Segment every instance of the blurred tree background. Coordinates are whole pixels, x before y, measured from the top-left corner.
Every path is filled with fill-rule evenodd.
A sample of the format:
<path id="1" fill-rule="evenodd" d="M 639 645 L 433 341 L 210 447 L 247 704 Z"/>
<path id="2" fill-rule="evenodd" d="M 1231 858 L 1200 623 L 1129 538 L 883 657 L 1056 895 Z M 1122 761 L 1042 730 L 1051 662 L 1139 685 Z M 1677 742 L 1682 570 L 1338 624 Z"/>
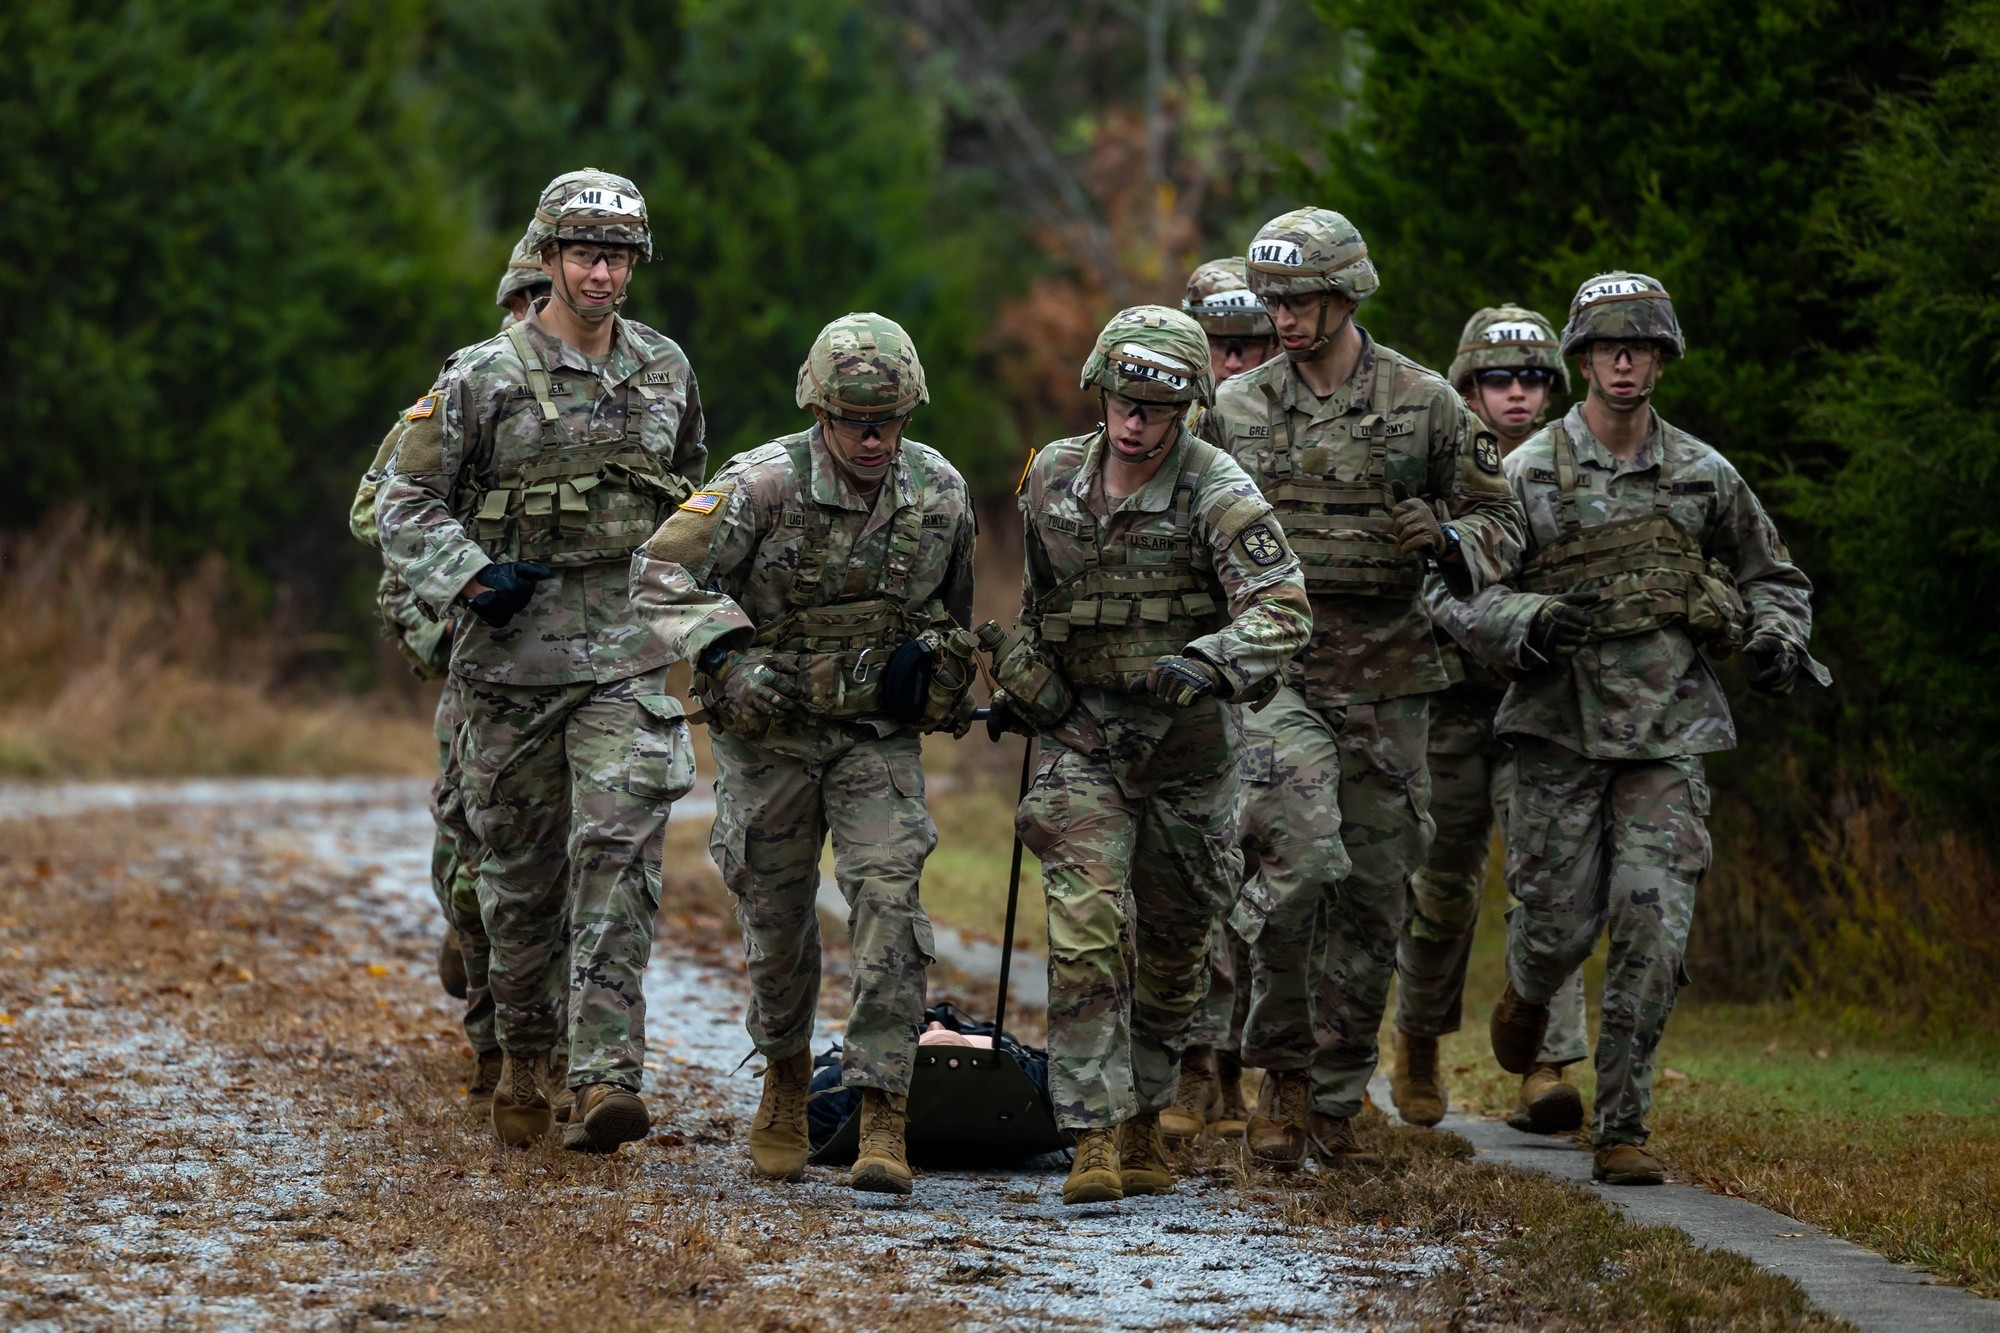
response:
<path id="1" fill-rule="evenodd" d="M 700 374 L 718 458 L 795 427 L 793 372 L 819 325 L 850 308 L 888 311 L 917 336 L 935 396 L 915 434 L 945 449 L 1002 516 L 1025 447 L 1089 424 L 1074 371 L 1104 316 L 1133 300 L 1173 300 L 1194 262 L 1241 249 L 1259 220 L 1302 201 L 1342 208 L 1364 231 L 1385 279 L 1362 318 L 1383 339 L 1442 366 L 1470 309 L 1512 298 L 1559 316 L 1580 279 L 1609 266 L 1652 271 L 1675 293 L 1691 348 L 1662 384 L 1662 411 L 1725 450 L 1773 504 L 1821 593 L 1821 652 L 1839 684 L 1777 705 L 1740 696 L 1747 745 L 1717 765 L 1723 846 L 1702 917 L 1710 975 L 1737 993 L 1776 993 L 1804 964 L 1840 968 L 1822 923 L 1843 917 L 1876 976 L 1980 912 L 1997 939 L 1985 851 L 2000 773 L 2000 636 L 1987 609 L 1999 575 L 2000 412 L 1991 393 L 2000 309 L 2000 1 L 1670 0 L 1642 7 L 1582 0 L 611 0 L 580 12 L 539 0 L 22 0 L 0 12 L 0 282 L 7 473 L 0 527 L 18 535 L 78 504 L 173 566 L 218 552 L 245 586 L 333 649 L 300 658 L 301 669 L 369 671 L 371 557 L 345 537 L 343 503 L 392 412 L 424 389 L 445 353 L 494 329 L 493 284 L 546 179 L 586 163 L 631 175 L 652 206 L 658 259 L 636 278 L 629 311 L 680 339 Z M 1869 909 L 1854 884 L 1892 892 Z"/>

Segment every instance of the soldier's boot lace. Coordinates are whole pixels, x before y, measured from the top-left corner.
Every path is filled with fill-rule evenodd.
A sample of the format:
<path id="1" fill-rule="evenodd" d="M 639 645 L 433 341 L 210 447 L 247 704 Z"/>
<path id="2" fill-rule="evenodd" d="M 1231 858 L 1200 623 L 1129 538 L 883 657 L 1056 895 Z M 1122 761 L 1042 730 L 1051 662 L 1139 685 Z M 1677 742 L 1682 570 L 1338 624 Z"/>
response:
<path id="1" fill-rule="evenodd" d="M 499 1084 L 504 1058 L 499 1050 L 477 1054 L 473 1080 L 465 1090 L 468 1101 L 490 1101 Z"/>
<path id="2" fill-rule="evenodd" d="M 1244 1134 L 1247 1122 L 1247 1112 L 1243 1097 L 1242 1084 L 1243 1066 L 1239 1057 L 1225 1049 L 1216 1052 L 1218 1091 L 1218 1107 L 1210 1126 L 1211 1132 L 1219 1137 L 1239 1138 Z"/>
<path id="3" fill-rule="evenodd" d="M 1447 1107 L 1447 1094 L 1438 1070 L 1438 1042 L 1435 1036 L 1419 1036 L 1398 1030 L 1395 1034 L 1395 1061 L 1391 1076 L 1392 1098 L 1400 1116 L 1406 1123 L 1422 1127 L 1434 1127 L 1443 1117 Z"/>
<path id="4" fill-rule="evenodd" d="M 1357 1135 L 1354 1118 L 1336 1117 L 1314 1111 L 1310 1118 L 1313 1154 L 1321 1169 L 1372 1170 L 1381 1168 L 1385 1163 L 1378 1154 L 1362 1145 Z"/>
<path id="5" fill-rule="evenodd" d="M 636 1092 L 615 1084 L 592 1083 L 575 1093 L 573 1117 L 564 1132 L 563 1146 L 571 1150 L 602 1154 L 615 1153 L 622 1143 L 642 1141 L 650 1131 L 650 1117 L 645 1105 Z"/>
<path id="6" fill-rule="evenodd" d="M 1548 1004 L 1525 1001 L 1516 991 L 1510 978 L 1494 1008 L 1489 1025 L 1490 1042 L 1497 1062 L 1508 1072 L 1525 1076 L 1535 1064 L 1546 1034 L 1549 1012 Z"/>
<path id="7" fill-rule="evenodd" d="M 492 1123 L 500 1143 L 514 1147 L 530 1146 L 548 1134 L 552 1123 L 549 1085 L 549 1054 L 544 1051 L 529 1053 L 506 1052 L 492 1103 Z"/>
<path id="8" fill-rule="evenodd" d="M 802 1050 L 793 1055 L 768 1061 L 760 1101 L 749 1135 L 749 1150 L 755 1172 L 770 1178 L 792 1181 L 802 1178 L 810 1149 L 807 1125 L 807 1104 L 811 1074 L 811 1053 Z"/>
<path id="9" fill-rule="evenodd" d="M 460 946 L 460 940 L 455 928 L 448 926 L 440 942 L 437 960 L 438 974 L 441 986 L 450 997 L 463 1000 L 468 995 L 469 979 Z"/>
<path id="10" fill-rule="evenodd" d="M 1592 1175 L 1595 1180 L 1614 1185 L 1656 1185 L 1662 1183 L 1664 1176 L 1663 1168 L 1658 1159 L 1638 1145 L 1626 1143 L 1604 1145 L 1596 1150 Z"/>
<path id="11" fill-rule="evenodd" d="M 907 1098 L 871 1088 L 861 1090 L 859 1145 L 850 1180 L 851 1187 L 858 1190 L 906 1195 L 912 1191 L 912 1174 L 905 1155 L 905 1135 L 907 1119 Z"/>
<path id="12" fill-rule="evenodd" d="M 1537 1063 L 1523 1079 L 1516 1105 L 1508 1117 L 1508 1124 L 1517 1130 L 1540 1134 L 1558 1134 L 1576 1130 L 1583 1124 L 1584 1108 L 1579 1091 L 1564 1081 L 1561 1065 Z"/>
<path id="13" fill-rule="evenodd" d="M 1220 1091 L 1217 1085 L 1213 1048 L 1196 1046 L 1183 1054 L 1173 1103 L 1158 1114 L 1159 1131 L 1170 1140 L 1183 1141 L 1195 1139 L 1207 1132 L 1213 1113 L 1219 1108 Z"/>
<path id="14" fill-rule="evenodd" d="M 1127 1120 L 1119 1129 L 1120 1153 L 1120 1176 L 1122 1193 L 1128 1197 L 1166 1193 L 1174 1187 L 1174 1174 L 1167 1159 L 1163 1134 L 1163 1114 L 1156 1112 L 1143 1112 Z"/>
<path id="15" fill-rule="evenodd" d="M 1072 1167 L 1063 1187 L 1062 1199 L 1065 1205 L 1073 1205 L 1118 1201 L 1124 1193 L 1116 1131 L 1108 1128 L 1077 1130 Z"/>
<path id="16" fill-rule="evenodd" d="M 1303 1164 L 1307 1148 L 1307 1116 L 1310 1091 L 1310 1074 L 1306 1070 L 1266 1071 L 1256 1109 L 1249 1118 L 1245 1134 L 1245 1151 L 1251 1165 L 1279 1171 L 1293 1171 Z"/>

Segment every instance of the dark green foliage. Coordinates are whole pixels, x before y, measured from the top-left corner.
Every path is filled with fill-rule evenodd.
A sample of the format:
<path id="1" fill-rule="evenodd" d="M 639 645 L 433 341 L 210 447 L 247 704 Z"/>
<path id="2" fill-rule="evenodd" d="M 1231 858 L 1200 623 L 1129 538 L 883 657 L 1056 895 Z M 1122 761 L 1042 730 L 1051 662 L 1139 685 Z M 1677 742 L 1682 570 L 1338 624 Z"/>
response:
<path id="1" fill-rule="evenodd" d="M 1353 117 L 1326 140 L 1323 169 L 1305 174 L 1300 193 L 1349 214 L 1367 237 L 1383 275 L 1382 293 L 1362 314 L 1373 332 L 1442 368 L 1466 316 L 1478 306 L 1519 299 L 1560 322 L 1580 281 L 1607 268 L 1639 269 L 1662 279 L 1675 298 L 1690 352 L 1664 379 L 1659 403 L 1676 422 L 1717 444 L 1753 478 L 1770 475 L 1796 448 L 1795 413 L 1814 343 L 1837 327 L 1826 257 L 1807 244 L 1811 219 L 1840 178 L 1861 107 L 1911 61 L 1911 41 L 1927 24 L 1924 8 L 1858 0 L 1672 0 L 1643 6 L 1595 1 L 1318 0 L 1331 26 L 1356 33 L 1369 51 Z"/>
<path id="2" fill-rule="evenodd" d="M 1838 473 L 1806 491 L 1800 509 L 1819 523 L 1828 559 L 1847 596 L 1828 613 L 1879 674 L 1900 770 L 1910 785 L 1967 813 L 1993 810 L 2000 781 L 2000 622 L 1991 611 L 2000 589 L 2000 401 L 1994 396 L 2000 355 L 2000 4 L 1982 0 L 1963 9 L 1952 25 L 1947 69 L 1926 94 L 1887 99 L 1849 174 L 1849 195 L 1834 231 L 1849 279 L 1867 289 L 1852 313 L 1855 352 L 1834 358 L 1806 417 L 1846 452 Z"/>

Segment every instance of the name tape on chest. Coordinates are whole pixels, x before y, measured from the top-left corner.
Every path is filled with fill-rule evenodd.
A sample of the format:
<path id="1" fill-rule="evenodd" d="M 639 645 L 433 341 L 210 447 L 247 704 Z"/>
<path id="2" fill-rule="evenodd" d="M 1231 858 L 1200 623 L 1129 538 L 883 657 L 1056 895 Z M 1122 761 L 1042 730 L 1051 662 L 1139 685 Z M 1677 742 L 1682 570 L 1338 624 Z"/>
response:
<path id="1" fill-rule="evenodd" d="M 1085 523 L 1056 514 L 1041 514 L 1036 516 L 1037 521 L 1044 527 L 1073 536 L 1082 536 L 1085 531 Z"/>
<path id="2" fill-rule="evenodd" d="M 714 513 L 727 499 L 727 494 L 723 492 L 703 490 L 694 492 L 678 506 L 679 509 L 705 515 Z"/>
<path id="3" fill-rule="evenodd" d="M 427 419 L 433 415 L 437 407 L 439 398 L 438 394 L 427 394 L 405 411 L 406 420 L 415 421 Z"/>
<path id="4" fill-rule="evenodd" d="M 1126 537 L 1126 544 L 1135 548 L 1153 550 L 1171 550 L 1175 541 L 1170 534 L 1157 534 L 1135 533 Z"/>
<path id="5" fill-rule="evenodd" d="M 672 384 L 676 380 L 672 371 L 649 371 L 642 372 L 641 383 L 646 384 Z"/>
<path id="6" fill-rule="evenodd" d="M 1712 480 L 1684 480 L 1671 483 L 1670 492 L 1675 495 L 1711 495 L 1716 493 L 1716 483 Z"/>
<path id="7" fill-rule="evenodd" d="M 953 516 L 948 513 L 939 512 L 935 513 L 927 512 L 922 517 L 922 527 L 940 529 L 952 527 L 953 523 Z"/>
<path id="8" fill-rule="evenodd" d="M 1527 472 L 1529 482 L 1557 485 L 1559 480 L 1556 473 L 1552 468 L 1530 467 Z M 1590 474 L 1579 471 L 1575 479 L 1574 485 L 1576 489 L 1590 489 Z"/>
<path id="9" fill-rule="evenodd" d="M 1271 239 L 1253 243 L 1249 248 L 1247 259 L 1251 265 L 1298 268 L 1303 266 L 1302 248 L 1298 242 L 1281 239 Z"/>

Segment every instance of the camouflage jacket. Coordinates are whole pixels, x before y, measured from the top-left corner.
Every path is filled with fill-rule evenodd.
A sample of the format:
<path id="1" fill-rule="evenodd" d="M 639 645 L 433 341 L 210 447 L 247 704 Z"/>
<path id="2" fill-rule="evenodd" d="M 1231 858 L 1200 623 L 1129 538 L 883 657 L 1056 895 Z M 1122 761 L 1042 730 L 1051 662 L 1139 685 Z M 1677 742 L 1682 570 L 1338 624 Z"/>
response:
<path id="1" fill-rule="evenodd" d="M 1210 589 L 1220 627 L 1194 637 L 1183 649 L 1220 669 L 1233 699 L 1253 697 L 1307 641 L 1312 623 L 1297 559 L 1251 480 L 1224 451 L 1210 450 L 1213 461 L 1202 470 L 1189 506 L 1192 570 Z M 1044 608 L 1055 588 L 1091 568 L 1093 553 L 1115 548 L 1165 562 L 1176 526 L 1176 494 L 1190 449 L 1209 448 L 1185 433 L 1167 453 L 1156 476 L 1130 496 L 1112 498 L 1103 485 L 1104 434 L 1100 432 L 1053 442 L 1032 457 L 1021 490 L 1025 553 L 1022 626 L 1048 639 Z M 1077 689 L 1078 706 L 1050 738 L 1109 759 L 1122 789 L 1136 797 L 1152 784 L 1221 772 L 1241 746 L 1237 707 L 1215 696 L 1182 710 L 1108 687 L 1085 686 Z"/>
<path id="2" fill-rule="evenodd" d="M 462 587 L 493 559 L 468 530 L 483 493 L 497 484 L 502 467 L 518 467 L 544 453 L 539 415 L 523 362 L 505 332 L 465 352 L 438 387 L 405 414 L 410 420 L 376 500 L 376 514 L 386 558 L 431 615 L 447 615 Z M 471 679 L 530 686 L 616 681 L 671 662 L 667 645 L 632 617 L 628 587 L 629 556 L 558 567 L 506 627 L 494 630 L 468 614 L 453 648 L 452 671 Z M 677 343 L 643 325 L 616 317 L 613 345 L 601 373 L 582 353 L 546 332 L 536 311 L 520 324 L 548 368 L 560 426 L 576 441 L 615 440 L 626 433 L 628 405 L 641 404 L 640 442 L 662 470 L 694 483 L 705 469 L 704 422 L 694 372 Z"/>
<path id="3" fill-rule="evenodd" d="M 1428 752 L 1440 754 L 1469 754 L 1484 750 L 1493 739 L 1493 721 L 1511 678 L 1502 664 L 1516 660 L 1529 619 L 1495 614 L 1488 609 L 1502 596 L 1518 596 L 1501 584 L 1488 587 L 1471 599 L 1462 600 L 1451 593 L 1435 572 L 1426 580 L 1422 596 L 1435 628 L 1441 632 L 1440 653 L 1451 685 L 1432 701 Z"/>
<path id="4" fill-rule="evenodd" d="M 1363 351 L 1350 381 L 1320 401 L 1282 356 L 1224 382 L 1205 429 L 1237 459 L 1268 495 L 1280 496 L 1289 476 L 1323 476 L 1343 483 L 1364 484 L 1370 477 L 1372 437 L 1386 437 L 1385 484 L 1401 481 L 1410 493 L 1447 508 L 1464 564 L 1437 566 L 1454 595 L 1469 596 L 1514 568 L 1524 538 L 1521 511 L 1502 481 L 1497 445 L 1445 380 L 1363 334 Z M 1288 670 L 1289 681 L 1317 708 L 1331 708 L 1441 690 L 1450 682 L 1423 601 L 1414 590 L 1407 599 L 1314 593 L 1311 598 L 1315 626 L 1310 643 Z M 1291 525 L 1298 506 L 1280 497 L 1277 517 Z M 1289 441 L 1289 449 L 1274 448 L 1274 425 Z M 1392 376 L 1378 394 L 1377 377 Z"/>
<path id="5" fill-rule="evenodd" d="M 1496 723 L 1498 733 L 1543 736 L 1597 759 L 1655 759 L 1725 750 L 1737 743 L 1733 720 L 1716 675 L 1685 630 L 1675 626 L 1584 644 L 1569 661 L 1543 664 L 1525 644 L 1525 625 L 1545 598 L 1496 594 L 1482 611 L 1482 634 L 1490 643 L 1511 642 L 1513 663 L 1524 674 L 1509 688 Z M 1630 463 L 1621 463 L 1590 433 L 1578 406 L 1562 420 L 1575 448 L 1579 479 L 1574 496 L 1583 529 L 1654 513 L 1658 488 L 1668 488 L 1671 521 L 1698 542 L 1703 553 L 1728 567 L 1748 608 L 1751 634 L 1769 629 L 1804 651 L 1811 633 L 1810 581 L 1794 564 L 1774 524 L 1734 468 L 1717 450 L 1654 415 L 1654 431 Z M 1529 555 L 1562 535 L 1551 429 L 1543 429 L 1507 457 L 1504 470 L 1529 519 Z"/>
<path id="6" fill-rule="evenodd" d="M 881 595 L 912 605 L 936 603 L 962 627 L 969 626 L 972 610 L 975 523 L 969 492 L 961 475 L 935 448 L 905 439 L 877 493 L 867 497 L 831 458 L 817 426 L 740 454 L 674 512 L 630 562 L 630 591 L 636 619 L 675 656 L 696 662 L 710 645 L 733 639 L 745 646 L 756 632 L 776 625 L 789 613 L 806 544 L 816 534 L 825 558 L 818 605 Z M 900 589 L 889 569 L 896 518 L 907 509 L 921 516 L 919 545 Z M 847 734 L 840 724 L 801 721 L 790 745 L 775 737 L 759 743 L 795 750 L 823 751 Z M 865 722 L 880 735 L 897 729 L 887 717 L 869 717 Z M 808 464 L 803 473 L 794 460 L 802 454 Z"/>

